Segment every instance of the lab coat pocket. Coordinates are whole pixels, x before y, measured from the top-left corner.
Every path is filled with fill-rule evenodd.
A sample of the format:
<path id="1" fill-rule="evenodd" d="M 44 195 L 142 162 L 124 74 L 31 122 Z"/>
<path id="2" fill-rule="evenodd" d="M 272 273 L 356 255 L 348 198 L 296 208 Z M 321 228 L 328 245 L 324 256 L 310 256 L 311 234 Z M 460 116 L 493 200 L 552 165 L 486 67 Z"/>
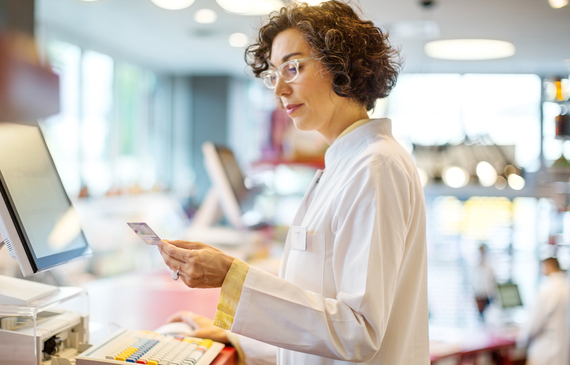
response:
<path id="1" fill-rule="evenodd" d="M 323 294 L 323 279 L 325 255 L 325 234 L 307 234 L 306 238 L 307 250 L 291 250 L 288 257 L 286 267 L 284 278 L 303 289 L 312 291 L 319 294 Z"/>

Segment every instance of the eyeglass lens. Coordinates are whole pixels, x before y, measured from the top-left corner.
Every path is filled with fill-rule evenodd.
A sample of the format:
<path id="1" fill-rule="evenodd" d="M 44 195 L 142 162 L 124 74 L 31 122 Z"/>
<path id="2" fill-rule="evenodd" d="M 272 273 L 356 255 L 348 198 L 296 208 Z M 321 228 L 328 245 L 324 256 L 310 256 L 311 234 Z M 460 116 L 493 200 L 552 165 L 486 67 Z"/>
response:
<path id="1" fill-rule="evenodd" d="M 266 71 L 263 75 L 263 80 L 266 86 L 273 89 L 276 85 L 278 77 L 281 77 L 284 82 L 289 82 L 293 81 L 298 74 L 298 66 L 296 60 L 284 63 L 277 71 Z"/>

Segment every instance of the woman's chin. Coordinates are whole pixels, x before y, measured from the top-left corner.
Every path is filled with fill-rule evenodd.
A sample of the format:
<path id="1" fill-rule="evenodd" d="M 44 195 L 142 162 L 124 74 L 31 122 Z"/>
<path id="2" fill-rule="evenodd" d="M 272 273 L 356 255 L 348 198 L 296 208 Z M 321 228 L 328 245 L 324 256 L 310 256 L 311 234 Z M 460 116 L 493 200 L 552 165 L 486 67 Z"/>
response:
<path id="1" fill-rule="evenodd" d="M 312 125 L 312 124 L 302 118 L 292 118 L 294 124 L 296 128 L 297 129 L 303 131 L 311 131 L 315 129 Z"/>

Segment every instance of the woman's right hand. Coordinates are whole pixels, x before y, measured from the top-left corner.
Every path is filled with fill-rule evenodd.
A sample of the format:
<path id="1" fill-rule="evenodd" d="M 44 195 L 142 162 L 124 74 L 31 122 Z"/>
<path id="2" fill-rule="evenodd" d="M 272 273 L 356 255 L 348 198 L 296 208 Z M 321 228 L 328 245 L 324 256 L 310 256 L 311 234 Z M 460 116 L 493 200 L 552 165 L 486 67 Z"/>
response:
<path id="1" fill-rule="evenodd" d="M 234 258 L 213 247 L 200 242 L 193 242 L 178 240 L 162 240 L 157 245 L 166 264 L 172 271 L 177 272 L 179 276 L 186 285 L 191 288 L 212 288 L 221 287 L 226 276 L 233 262 Z"/>

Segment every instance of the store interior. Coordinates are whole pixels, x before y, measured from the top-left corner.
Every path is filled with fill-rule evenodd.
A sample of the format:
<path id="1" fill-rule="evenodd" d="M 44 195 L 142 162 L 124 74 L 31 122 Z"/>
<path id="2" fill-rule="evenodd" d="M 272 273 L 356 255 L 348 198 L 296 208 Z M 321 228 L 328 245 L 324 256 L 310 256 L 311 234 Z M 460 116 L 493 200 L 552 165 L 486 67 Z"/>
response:
<path id="1" fill-rule="evenodd" d="M 65 189 L 76 210 L 93 255 L 26 278 L 55 285 L 86 287 L 92 298 L 112 288 L 137 297 L 132 285 L 160 286 L 170 275 L 156 247 L 144 245 L 125 222 L 147 222 L 162 239 L 199 239 L 276 274 L 288 226 L 316 170 L 323 168 L 327 144 L 317 133 L 297 131 L 270 91 L 245 67 L 244 50 L 255 38 L 257 30 L 271 10 L 287 4 L 286 0 L 260 0 L 245 2 L 222 0 L 175 1 L 181 9 L 170 9 L 158 0 L 36 0 L 0 7 L 0 31 L 26 34 L 37 66 L 58 76 L 56 111 L 46 107 L 36 116 Z M 517 332 L 526 322 L 545 276 L 540 266 L 543 259 L 556 256 L 563 270 L 570 270 L 570 5 L 564 0 L 516 1 L 364 0 L 352 2 L 399 46 L 404 66 L 391 96 L 378 100 L 370 117 L 392 119 L 394 135 L 414 158 L 424 186 L 427 216 L 428 286 L 432 364 L 501 364 L 493 350 L 474 352 L 464 358 L 457 354 L 464 342 L 488 341 L 489 336 L 506 341 L 509 361 L 524 364 L 525 348 L 516 348 Z M 203 147 L 206 141 L 229 149 L 247 196 L 238 198 L 241 223 L 236 223 L 228 207 L 214 200 L 212 207 L 217 211 L 202 228 L 195 218 L 207 210 L 208 193 L 214 190 Z M 133 304 L 124 307 L 91 305 L 93 327 L 102 331 L 112 325 L 152 329 L 193 299 L 196 292 L 169 281 L 168 305 L 154 319 Z M 492 269 L 491 303 L 481 312 L 475 299 L 478 269 L 482 262 Z M 437 54 L 443 41 L 501 40 L 492 47 L 498 54 L 486 55 L 484 45 L 472 43 L 451 46 L 462 54 Z M 0 248 L 0 275 L 22 277 L 18 263 Z M 219 292 L 208 290 L 203 304 L 192 304 L 195 312 L 212 317 Z M 517 298 L 502 296 L 513 286 Z"/>

